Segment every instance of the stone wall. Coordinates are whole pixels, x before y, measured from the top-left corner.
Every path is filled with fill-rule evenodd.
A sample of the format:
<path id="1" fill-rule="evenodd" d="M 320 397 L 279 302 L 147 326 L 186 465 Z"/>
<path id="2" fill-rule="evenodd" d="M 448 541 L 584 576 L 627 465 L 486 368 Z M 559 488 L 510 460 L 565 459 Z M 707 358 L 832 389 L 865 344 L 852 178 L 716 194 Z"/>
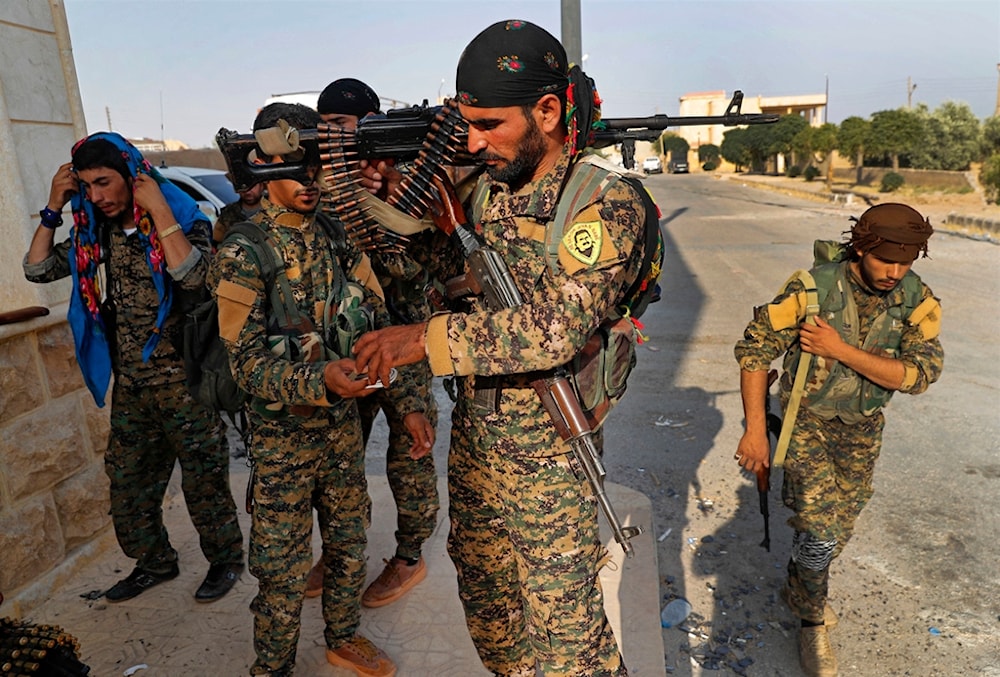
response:
<path id="1" fill-rule="evenodd" d="M 108 488 L 102 460 L 109 429 L 107 411 L 97 409 L 78 372 L 70 330 L 65 320 L 69 288 L 68 281 L 39 286 L 25 281 L 20 264 L 38 224 L 38 210 L 46 204 L 51 178 L 57 167 L 68 159 L 71 145 L 87 133 L 62 0 L 5 0 L 0 5 L 0 158 L 0 236 L 5 244 L 0 250 L 0 314 L 36 305 L 49 309 L 49 315 L 20 323 L 0 325 L 0 590 L 6 598 L 0 615 L 21 617 L 67 580 L 81 564 L 114 542 L 108 515 Z"/>

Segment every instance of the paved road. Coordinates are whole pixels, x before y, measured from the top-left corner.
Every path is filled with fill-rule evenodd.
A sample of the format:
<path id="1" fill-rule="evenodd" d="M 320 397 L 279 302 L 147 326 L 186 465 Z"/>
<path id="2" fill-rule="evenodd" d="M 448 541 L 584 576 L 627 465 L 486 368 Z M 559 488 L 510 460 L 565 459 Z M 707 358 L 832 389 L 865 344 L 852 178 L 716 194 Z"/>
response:
<path id="1" fill-rule="evenodd" d="M 721 668 L 749 675 L 795 675 L 795 629 L 787 610 L 775 599 L 788 555 L 790 535 L 776 491 L 771 492 L 772 552 L 758 547 L 762 534 L 757 495 L 751 481 L 738 475 L 732 455 L 742 429 L 737 367 L 731 351 L 754 306 L 770 299 L 794 269 L 810 266 L 813 239 L 839 239 L 859 210 L 804 201 L 700 175 L 650 176 L 645 182 L 663 209 L 667 251 L 662 300 L 643 317 L 650 341 L 640 348 L 639 365 L 630 380 L 629 392 L 606 426 L 606 453 L 610 479 L 646 493 L 652 499 L 663 597 L 685 596 L 695 607 L 685 631 L 663 630 L 668 673 L 683 675 Z M 845 675 L 949 674 L 1000 674 L 996 637 L 1000 635 L 1000 588 L 996 562 L 1000 560 L 1000 456 L 1000 383 L 999 246 L 939 233 L 931 241 L 932 259 L 919 261 L 915 269 L 943 300 L 946 365 L 942 380 L 921 397 L 897 396 L 887 415 L 886 441 L 876 477 L 876 494 L 860 521 L 858 534 L 835 565 L 831 591 L 843 619 L 833 639 Z"/>

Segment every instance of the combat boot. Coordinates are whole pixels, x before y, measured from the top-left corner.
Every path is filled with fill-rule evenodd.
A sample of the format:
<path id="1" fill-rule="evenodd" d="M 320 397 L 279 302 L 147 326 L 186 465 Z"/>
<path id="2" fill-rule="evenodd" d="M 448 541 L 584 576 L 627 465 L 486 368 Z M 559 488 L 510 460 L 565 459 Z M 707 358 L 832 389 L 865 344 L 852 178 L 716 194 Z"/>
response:
<path id="1" fill-rule="evenodd" d="M 828 601 L 824 606 L 823 622 L 828 629 L 832 629 L 839 623 L 839 618 L 835 611 Z M 786 583 L 782 588 L 780 592 L 780 597 L 790 609 L 793 609 L 790 594 L 790 590 Z"/>
<path id="2" fill-rule="evenodd" d="M 801 667 L 808 677 L 838 677 L 838 667 L 825 625 L 802 627 L 799 632 L 799 654 Z"/>

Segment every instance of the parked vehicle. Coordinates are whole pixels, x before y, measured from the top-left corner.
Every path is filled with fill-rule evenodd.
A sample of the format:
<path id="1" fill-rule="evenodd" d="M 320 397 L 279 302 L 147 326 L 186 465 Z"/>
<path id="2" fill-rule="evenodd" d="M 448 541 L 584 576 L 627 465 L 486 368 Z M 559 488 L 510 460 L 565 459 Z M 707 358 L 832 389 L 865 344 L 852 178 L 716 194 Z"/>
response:
<path id="1" fill-rule="evenodd" d="M 663 170 L 661 161 L 659 157 L 654 155 L 655 156 L 648 156 L 643 160 L 642 167 L 643 171 L 648 174 L 661 173 Z"/>
<path id="2" fill-rule="evenodd" d="M 187 193 L 197 201 L 199 208 L 210 220 L 213 225 L 224 206 L 239 199 L 239 195 L 235 191 L 225 172 L 213 169 L 177 166 L 160 166 L 156 169 L 167 179 Z"/>
<path id="3" fill-rule="evenodd" d="M 681 160 L 673 160 L 669 165 L 669 169 L 670 173 L 676 174 L 683 173 L 689 173 L 689 166 L 687 161 Z"/>

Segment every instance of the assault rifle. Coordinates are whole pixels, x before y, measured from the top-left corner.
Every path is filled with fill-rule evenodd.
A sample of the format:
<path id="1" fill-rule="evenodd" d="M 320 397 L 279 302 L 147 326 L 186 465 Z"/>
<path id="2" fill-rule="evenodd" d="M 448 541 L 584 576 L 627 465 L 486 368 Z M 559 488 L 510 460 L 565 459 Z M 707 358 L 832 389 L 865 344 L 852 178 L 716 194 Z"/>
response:
<path id="1" fill-rule="evenodd" d="M 480 162 L 467 151 L 467 129 L 464 124 L 450 125 L 443 124 L 446 119 L 460 115 L 453 103 L 447 102 L 442 106 L 429 106 L 426 100 L 421 105 L 389 110 L 385 113 L 368 116 L 359 121 L 356 131 L 345 142 L 356 159 L 373 159 L 394 158 L 400 161 L 415 159 L 430 149 L 437 164 L 458 165 L 474 165 Z M 624 158 L 633 158 L 636 140 L 655 142 L 666 128 L 699 125 L 717 125 L 730 126 L 773 123 L 780 117 L 776 114 L 742 113 L 743 92 L 736 90 L 723 116 L 671 116 L 660 114 L 648 117 L 620 118 L 601 118 L 591 147 L 598 148 L 621 144 Z M 332 135 L 331 128 L 325 125 L 316 130 L 298 130 L 298 144 L 306 150 L 305 158 L 297 162 L 254 164 L 252 153 L 259 152 L 257 138 L 252 134 L 241 134 L 222 127 L 216 135 L 216 141 L 225 158 L 237 191 L 259 182 L 285 178 L 300 179 L 306 177 L 306 165 L 320 163 L 319 143 Z M 448 137 L 447 147 L 433 148 L 428 140 L 443 128 Z"/>

